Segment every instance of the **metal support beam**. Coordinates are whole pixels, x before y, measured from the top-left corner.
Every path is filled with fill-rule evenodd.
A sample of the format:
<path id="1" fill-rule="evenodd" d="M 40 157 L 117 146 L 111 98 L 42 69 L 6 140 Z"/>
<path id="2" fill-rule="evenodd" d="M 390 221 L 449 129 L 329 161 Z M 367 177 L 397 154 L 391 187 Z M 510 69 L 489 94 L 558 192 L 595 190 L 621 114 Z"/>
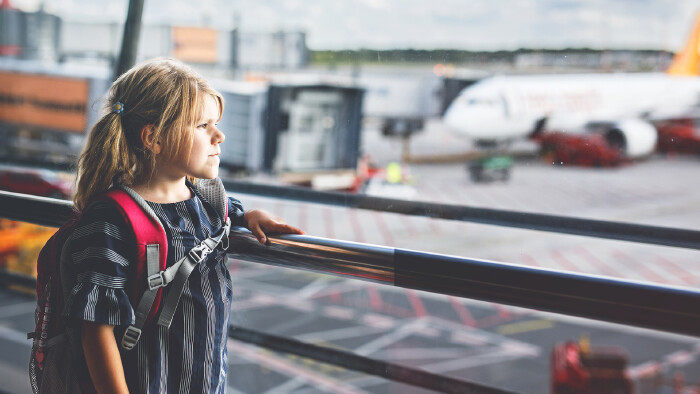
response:
<path id="1" fill-rule="evenodd" d="M 364 195 L 333 192 L 320 192 L 306 188 L 258 184 L 240 181 L 224 180 L 225 188 L 231 192 L 257 195 L 282 199 L 340 206 L 344 207 L 395 213 L 508 227 L 601 238 L 700 250 L 700 231 L 674 228 L 568 217 L 503 210 L 415 201 L 374 197 Z"/>
<path id="2" fill-rule="evenodd" d="M 114 80 L 133 66 L 136 60 L 141 29 L 141 24 L 144 5 L 144 0 L 129 0 L 129 4 L 127 18 L 124 27 L 122 43 L 118 61 L 115 69 Z"/>

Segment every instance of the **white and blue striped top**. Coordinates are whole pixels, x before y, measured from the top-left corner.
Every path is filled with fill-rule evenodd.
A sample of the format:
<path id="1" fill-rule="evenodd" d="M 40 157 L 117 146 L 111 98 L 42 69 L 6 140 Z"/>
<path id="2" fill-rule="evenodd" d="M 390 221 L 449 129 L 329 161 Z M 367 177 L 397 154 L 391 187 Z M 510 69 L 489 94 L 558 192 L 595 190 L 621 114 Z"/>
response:
<path id="1" fill-rule="evenodd" d="M 136 347 L 130 351 L 120 350 L 128 386 L 131 393 L 226 393 L 227 357 L 226 348 L 230 307 L 232 299 L 231 278 L 226 266 L 223 252 L 218 251 L 209 255 L 190 276 L 169 330 L 151 323 L 144 330 Z M 129 300 L 136 250 L 133 236 L 117 208 L 106 202 L 92 204 L 82 215 L 81 219 L 67 245 L 72 261 L 67 274 L 75 278 L 75 284 L 67 298 L 63 314 L 73 341 L 79 372 L 84 379 L 89 379 L 79 338 L 81 321 L 91 321 L 115 326 L 115 338 L 119 344 L 125 328 L 134 322 L 134 307 L 138 300 Z M 222 227 L 222 220 L 214 209 L 189 182 L 194 196 L 186 201 L 168 204 L 148 203 L 161 221 L 168 238 L 167 266 L 172 265 L 193 247 Z M 229 197 L 229 215 L 234 226 L 244 226 L 243 207 L 238 200 Z"/>

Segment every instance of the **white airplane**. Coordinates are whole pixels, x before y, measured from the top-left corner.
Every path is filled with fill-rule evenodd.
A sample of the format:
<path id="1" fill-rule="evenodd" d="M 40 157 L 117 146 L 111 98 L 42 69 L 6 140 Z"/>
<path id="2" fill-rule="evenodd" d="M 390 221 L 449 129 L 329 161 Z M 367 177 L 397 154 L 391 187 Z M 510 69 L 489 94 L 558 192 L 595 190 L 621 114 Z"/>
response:
<path id="1" fill-rule="evenodd" d="M 591 131 L 604 133 L 606 139 L 621 149 L 624 156 L 634 158 L 645 156 L 653 152 L 657 139 L 657 132 L 651 122 L 655 120 L 680 118 L 698 114 L 700 107 L 700 79 L 698 75 L 700 61 L 700 13 L 684 50 L 677 54 L 666 73 L 638 73 L 496 76 L 486 78 L 464 89 L 448 108 L 443 118 L 446 125 L 456 133 L 467 136 L 484 145 L 493 145 L 529 136 L 544 129 L 576 133 Z"/>

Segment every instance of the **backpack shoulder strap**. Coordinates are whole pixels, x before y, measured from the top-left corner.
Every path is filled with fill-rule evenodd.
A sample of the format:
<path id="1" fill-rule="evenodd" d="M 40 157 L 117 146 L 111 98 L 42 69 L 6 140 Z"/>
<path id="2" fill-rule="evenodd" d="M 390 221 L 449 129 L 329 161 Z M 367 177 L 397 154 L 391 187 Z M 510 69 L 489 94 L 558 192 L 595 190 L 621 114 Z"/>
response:
<path id="1" fill-rule="evenodd" d="M 225 222 L 228 215 L 228 199 L 225 188 L 221 179 L 217 177 L 213 179 L 199 179 L 195 182 L 195 186 L 201 195 L 211 204 L 212 204 L 219 214 L 223 222 Z"/>
<path id="2" fill-rule="evenodd" d="M 120 210 L 125 220 L 132 230 L 135 237 L 137 253 L 137 263 L 135 271 L 136 282 L 132 289 L 131 300 L 139 300 L 135 310 L 135 323 L 128 327 L 122 339 L 122 347 L 128 350 L 134 347 L 138 341 L 141 330 L 147 321 L 154 319 L 158 311 L 162 295 L 162 277 L 160 273 L 166 268 L 167 260 L 167 237 L 158 217 L 143 199 L 130 188 L 124 187 L 118 189 L 114 189 L 106 193 L 106 197 L 113 201 Z"/>
<path id="3" fill-rule="evenodd" d="M 147 255 L 145 246 L 153 244 L 159 245 L 158 264 L 155 268 L 157 270 L 151 274 L 155 273 L 166 268 L 167 248 L 167 237 L 164 229 L 156 214 L 140 196 L 130 188 L 125 187 L 118 189 L 113 189 L 105 195 L 117 204 L 126 222 L 133 230 L 138 250 L 137 258 L 138 260 L 137 277 L 143 277 L 148 267 L 144 267 L 142 263 L 147 261 Z"/>
<path id="4" fill-rule="evenodd" d="M 214 206 L 224 222 L 224 226 L 216 233 L 191 250 L 171 267 L 166 268 L 167 248 L 167 237 L 159 219 L 143 198 L 130 188 L 124 187 L 110 191 L 107 196 L 119 206 L 127 222 L 133 227 L 138 250 L 137 283 L 135 295 L 142 294 L 135 311 L 135 322 L 126 329 L 120 345 L 127 350 L 134 348 L 140 337 L 143 326 L 158 313 L 158 307 L 161 303 L 162 288 L 172 282 L 173 286 L 164 302 L 158 324 L 169 328 L 185 283 L 194 267 L 216 248 L 220 247 L 225 250 L 228 246 L 228 238 L 230 227 L 230 220 L 228 216 L 228 200 L 222 181 L 217 178 L 213 180 L 203 180 L 197 189 L 201 196 Z M 145 276 L 147 280 L 141 280 Z"/>
<path id="5" fill-rule="evenodd" d="M 231 221 L 228 215 L 229 200 L 225 188 L 221 179 L 217 177 L 212 179 L 197 179 L 194 185 L 197 193 L 215 208 L 222 222 L 222 227 L 225 231 L 225 235 L 222 240 L 222 246 L 224 250 L 227 250 L 229 246 L 229 238 L 231 225 Z"/>

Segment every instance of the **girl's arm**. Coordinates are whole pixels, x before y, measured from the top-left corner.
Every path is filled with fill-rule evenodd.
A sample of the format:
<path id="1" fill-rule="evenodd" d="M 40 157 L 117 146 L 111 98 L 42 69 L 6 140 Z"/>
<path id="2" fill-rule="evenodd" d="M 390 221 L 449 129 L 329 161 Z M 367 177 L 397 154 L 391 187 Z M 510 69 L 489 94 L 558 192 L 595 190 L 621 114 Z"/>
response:
<path id="1" fill-rule="evenodd" d="M 266 233 L 289 234 L 305 234 L 302 230 L 293 226 L 287 224 L 281 219 L 263 210 L 255 209 L 254 210 L 246 211 L 244 217 L 248 228 L 258 240 L 261 244 L 265 244 L 267 241 Z"/>
<path id="2" fill-rule="evenodd" d="M 82 344 L 85 357 L 92 381 L 98 393 L 128 393 L 128 388 L 126 384 L 123 367 L 114 333 L 114 326 L 86 321 L 82 322 Z"/>

